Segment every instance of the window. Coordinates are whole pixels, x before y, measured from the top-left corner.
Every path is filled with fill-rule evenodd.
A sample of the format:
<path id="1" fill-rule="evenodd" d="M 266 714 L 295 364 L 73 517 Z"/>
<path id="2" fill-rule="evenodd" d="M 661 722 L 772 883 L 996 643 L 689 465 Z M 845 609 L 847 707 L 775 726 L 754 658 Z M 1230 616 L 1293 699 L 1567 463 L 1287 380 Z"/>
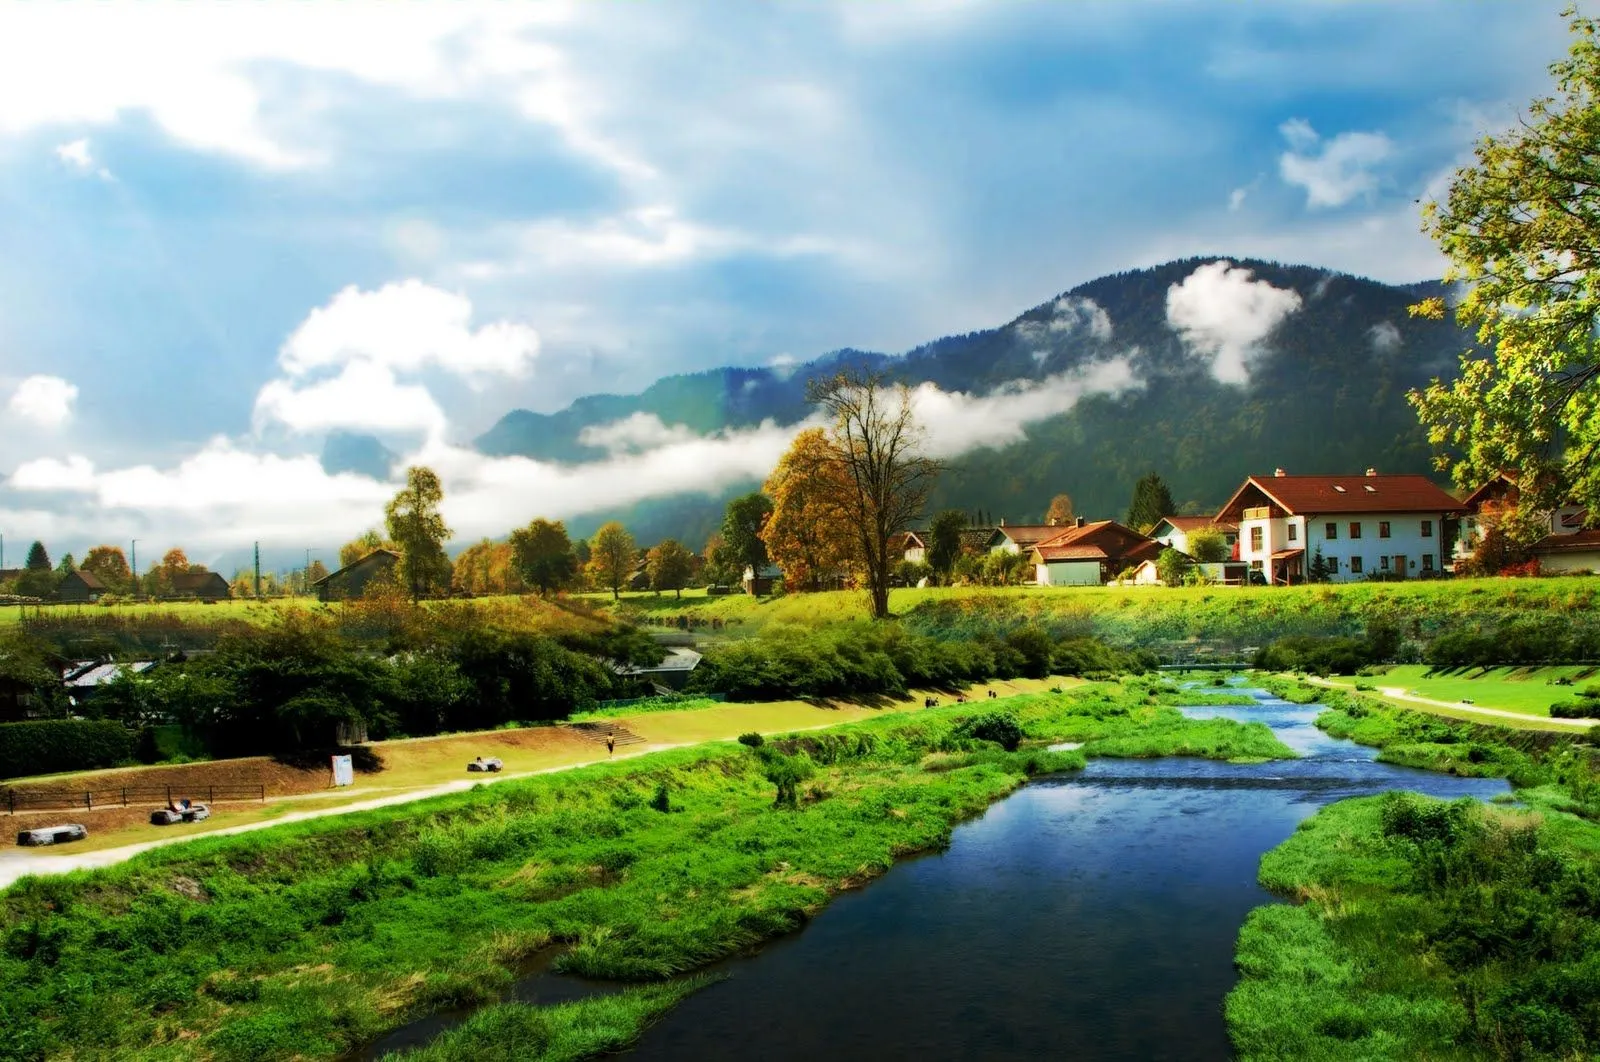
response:
<path id="1" fill-rule="evenodd" d="M 1263 547 L 1263 529 L 1259 527 L 1252 527 L 1250 530 L 1250 547 L 1252 551 L 1260 551 Z"/>
<path id="2" fill-rule="evenodd" d="M 1433 555 L 1425 553 L 1422 557 L 1422 570 L 1426 572 L 1430 572 L 1434 570 L 1433 560 L 1434 561 Z"/>
<path id="3" fill-rule="evenodd" d="M 1287 526 L 1287 540 L 1294 543 L 1298 538 L 1298 530 L 1297 525 L 1291 522 Z"/>
<path id="4" fill-rule="evenodd" d="M 1433 535 L 1433 521 L 1424 519 L 1421 523 L 1421 537 L 1430 539 Z"/>
<path id="5" fill-rule="evenodd" d="M 1381 570 L 1386 571 L 1390 570 L 1390 557 L 1387 555 L 1382 555 L 1380 559 L 1380 566 Z"/>
<path id="6" fill-rule="evenodd" d="M 1361 524 L 1357 521 L 1352 521 L 1349 525 L 1349 536 L 1352 540 L 1361 538 Z"/>
<path id="7" fill-rule="evenodd" d="M 1378 526 L 1379 538 L 1384 539 L 1391 537 L 1391 525 L 1389 521 L 1380 521 Z"/>
<path id="8" fill-rule="evenodd" d="M 1363 562 L 1361 556 L 1352 556 L 1350 560 L 1350 571 L 1357 574 L 1361 573 L 1363 569 Z"/>
<path id="9" fill-rule="evenodd" d="M 1337 526 L 1336 522 L 1327 522 L 1325 526 L 1325 538 L 1328 540 L 1337 540 Z"/>

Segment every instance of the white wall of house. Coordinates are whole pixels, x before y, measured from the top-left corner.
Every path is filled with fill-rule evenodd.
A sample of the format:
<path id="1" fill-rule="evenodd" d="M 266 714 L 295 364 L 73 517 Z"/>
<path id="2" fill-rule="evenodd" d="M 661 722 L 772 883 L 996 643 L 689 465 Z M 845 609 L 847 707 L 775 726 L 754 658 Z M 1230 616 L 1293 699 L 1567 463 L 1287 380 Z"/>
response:
<path id="1" fill-rule="evenodd" d="M 1085 561 L 1059 561 L 1036 564 L 1036 582 L 1043 586 L 1101 585 L 1101 563 L 1095 559 Z"/>
<path id="2" fill-rule="evenodd" d="M 925 547 L 912 547 L 904 551 L 904 560 L 915 563 L 926 563 L 926 551 Z"/>
<path id="3" fill-rule="evenodd" d="M 1182 553 L 1189 554 L 1188 536 L 1186 532 L 1176 529 L 1172 529 L 1161 535 L 1155 536 L 1155 540 Z"/>
<path id="4" fill-rule="evenodd" d="M 1407 579 L 1443 570 L 1442 513 L 1353 513 L 1349 514 L 1244 519 L 1240 524 L 1240 559 L 1254 569 L 1270 572 L 1272 553 L 1293 549 L 1305 549 L 1304 571 L 1309 573 L 1314 553 L 1320 548 L 1332 582 L 1360 581 L 1374 574 L 1402 574 Z"/>
<path id="5" fill-rule="evenodd" d="M 1591 572 L 1600 573 L 1600 550 L 1592 551 L 1567 551 L 1542 553 L 1537 556 L 1541 570 L 1549 572 Z"/>

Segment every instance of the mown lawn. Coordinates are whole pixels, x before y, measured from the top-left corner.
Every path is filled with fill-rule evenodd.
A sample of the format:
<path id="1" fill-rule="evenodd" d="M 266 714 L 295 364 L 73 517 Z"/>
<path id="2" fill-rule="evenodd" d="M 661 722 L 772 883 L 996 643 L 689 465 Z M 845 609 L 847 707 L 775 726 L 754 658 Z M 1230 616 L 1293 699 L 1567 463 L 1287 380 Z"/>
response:
<path id="1" fill-rule="evenodd" d="M 1572 699 L 1577 689 L 1590 682 L 1600 681 L 1600 669 L 1592 666 L 1561 666 L 1434 669 L 1426 665 L 1397 665 L 1366 681 L 1381 687 L 1400 687 L 1410 694 L 1446 701 L 1472 700 L 1474 705 L 1549 717 L 1549 704 L 1555 701 Z M 1556 679 L 1568 680 L 1569 685 L 1556 685 Z"/>

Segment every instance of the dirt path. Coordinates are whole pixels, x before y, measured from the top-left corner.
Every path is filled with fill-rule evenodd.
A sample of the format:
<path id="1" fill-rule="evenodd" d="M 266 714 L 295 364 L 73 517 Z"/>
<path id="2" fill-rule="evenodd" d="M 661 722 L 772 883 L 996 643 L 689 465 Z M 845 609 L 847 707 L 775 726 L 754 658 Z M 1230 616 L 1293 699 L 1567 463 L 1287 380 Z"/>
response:
<path id="1" fill-rule="evenodd" d="M 1377 687 L 1374 691 L 1385 697 L 1426 708 L 1430 707 L 1447 709 L 1454 713 L 1462 713 L 1477 716 L 1507 718 L 1533 724 L 1537 728 L 1563 731 L 1568 730 L 1585 729 L 1600 723 L 1600 719 L 1587 718 L 1571 719 L 1557 719 L 1512 711 L 1428 698 L 1408 693 L 1402 687 Z M 1353 692 L 1357 691 L 1354 685 L 1312 677 L 1308 677 L 1304 680 L 1311 684 Z"/>

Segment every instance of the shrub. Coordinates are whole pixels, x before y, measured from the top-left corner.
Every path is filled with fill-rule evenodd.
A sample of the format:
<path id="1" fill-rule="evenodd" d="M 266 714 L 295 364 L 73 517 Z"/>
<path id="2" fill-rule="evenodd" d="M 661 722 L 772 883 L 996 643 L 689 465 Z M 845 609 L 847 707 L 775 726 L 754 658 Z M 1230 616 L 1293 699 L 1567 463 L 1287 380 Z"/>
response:
<path id="1" fill-rule="evenodd" d="M 765 742 L 765 738 L 759 733 L 753 732 L 750 732 L 739 735 L 737 740 L 741 744 L 751 748 L 760 748 Z"/>
<path id="2" fill-rule="evenodd" d="M 670 797 L 666 781 L 661 781 L 658 785 L 650 801 L 650 805 L 654 810 L 665 813 L 671 811 Z"/>
<path id="3" fill-rule="evenodd" d="M 1023 730 L 1016 717 L 1008 712 L 990 712 L 965 721 L 956 728 L 954 736 L 996 743 L 1008 751 L 1014 751 L 1019 745 L 1023 736 Z"/>
<path id="4" fill-rule="evenodd" d="M 0 724 L 0 778 L 109 767 L 132 760 L 135 746 L 135 736 L 118 721 L 63 719 Z"/>
<path id="5" fill-rule="evenodd" d="M 1579 699 L 1566 699 L 1552 703 L 1549 708 L 1549 713 L 1552 718 L 1571 719 L 1589 718 L 1595 713 L 1600 711 L 1600 703 L 1593 700 Z"/>

